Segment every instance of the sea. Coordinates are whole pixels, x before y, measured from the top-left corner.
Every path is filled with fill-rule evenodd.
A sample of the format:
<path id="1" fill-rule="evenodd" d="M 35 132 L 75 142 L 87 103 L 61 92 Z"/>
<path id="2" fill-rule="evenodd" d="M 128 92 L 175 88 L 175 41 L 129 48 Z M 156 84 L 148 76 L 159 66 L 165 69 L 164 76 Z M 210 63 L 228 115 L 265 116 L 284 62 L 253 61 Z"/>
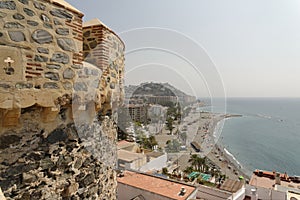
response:
<path id="1" fill-rule="evenodd" d="M 286 172 L 291 176 L 296 175 L 300 176 L 300 98 L 228 98 L 226 101 L 226 113 L 231 114 L 241 114 L 243 117 L 235 117 L 226 119 L 219 138 L 219 142 L 224 146 L 225 152 L 240 164 L 244 171 L 249 174 L 256 169 L 281 172 L 282 173 Z M 215 113 L 224 113 L 224 101 L 214 100 L 212 104 L 201 109 L 208 111 L 212 111 Z"/>

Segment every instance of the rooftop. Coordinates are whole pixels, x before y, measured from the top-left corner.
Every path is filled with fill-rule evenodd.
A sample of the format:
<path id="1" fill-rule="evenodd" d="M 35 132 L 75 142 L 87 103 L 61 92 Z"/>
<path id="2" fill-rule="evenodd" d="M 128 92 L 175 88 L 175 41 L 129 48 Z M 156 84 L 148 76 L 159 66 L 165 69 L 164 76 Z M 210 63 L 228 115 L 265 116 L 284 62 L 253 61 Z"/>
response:
<path id="1" fill-rule="evenodd" d="M 145 156 L 144 154 L 136 153 L 120 149 L 119 151 L 118 149 L 118 159 L 128 162 L 132 162 L 136 160 L 144 158 Z"/>
<path id="2" fill-rule="evenodd" d="M 265 171 L 259 170 L 255 170 L 250 180 L 249 184 L 253 186 L 257 186 L 265 188 L 270 188 L 270 189 L 274 188 L 275 184 L 275 176 L 276 172 Z M 296 182 L 292 181 L 292 177 L 289 177 L 286 173 L 284 174 L 280 174 L 281 183 L 280 185 L 284 187 L 287 187 L 300 189 L 300 182 Z"/>
<path id="3" fill-rule="evenodd" d="M 243 187 L 244 183 L 241 181 L 228 179 L 221 185 L 220 189 L 223 190 L 228 191 L 234 193 L 236 192 Z"/>
<path id="4" fill-rule="evenodd" d="M 153 151 L 152 152 L 146 153 L 146 155 L 153 158 L 157 158 L 165 154 L 161 152 L 157 152 Z"/>
<path id="5" fill-rule="evenodd" d="M 122 140 L 117 143 L 118 148 L 122 148 L 120 149 L 124 148 L 136 145 L 134 142 L 129 142 L 125 140 Z"/>
<path id="6" fill-rule="evenodd" d="M 188 198 L 196 189 L 195 187 L 186 184 L 164 179 L 159 177 L 156 177 L 151 175 L 129 171 L 125 171 L 123 177 L 117 177 L 118 183 L 122 183 L 134 187 L 163 196 L 174 199 L 178 199 L 179 200 Z M 178 195 L 182 188 L 183 186 L 186 191 L 186 192 L 184 196 L 180 196 Z"/>

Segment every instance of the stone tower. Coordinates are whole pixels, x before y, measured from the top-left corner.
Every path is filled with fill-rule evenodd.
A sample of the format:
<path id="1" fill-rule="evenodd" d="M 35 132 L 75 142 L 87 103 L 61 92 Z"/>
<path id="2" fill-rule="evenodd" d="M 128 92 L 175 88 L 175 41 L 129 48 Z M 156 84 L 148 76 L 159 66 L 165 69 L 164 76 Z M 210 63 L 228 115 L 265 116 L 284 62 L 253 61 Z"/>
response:
<path id="1" fill-rule="evenodd" d="M 63 0 L 6 0 L 0 2 L 0 64 L 0 186 L 7 199 L 116 199 L 116 173 L 114 169 L 116 161 L 116 130 L 117 108 L 123 100 L 124 52 L 125 46 L 121 39 L 111 30 L 97 19 L 83 24 L 82 20 L 83 14 Z"/>

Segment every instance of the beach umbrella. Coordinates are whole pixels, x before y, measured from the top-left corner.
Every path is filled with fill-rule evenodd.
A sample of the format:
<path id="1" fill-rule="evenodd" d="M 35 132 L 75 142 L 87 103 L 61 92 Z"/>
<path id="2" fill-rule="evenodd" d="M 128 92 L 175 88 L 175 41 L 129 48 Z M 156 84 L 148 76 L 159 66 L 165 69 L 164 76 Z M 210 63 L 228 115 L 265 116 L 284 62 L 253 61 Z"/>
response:
<path id="1" fill-rule="evenodd" d="M 244 177 L 243 176 L 239 176 L 239 180 L 244 180 Z"/>

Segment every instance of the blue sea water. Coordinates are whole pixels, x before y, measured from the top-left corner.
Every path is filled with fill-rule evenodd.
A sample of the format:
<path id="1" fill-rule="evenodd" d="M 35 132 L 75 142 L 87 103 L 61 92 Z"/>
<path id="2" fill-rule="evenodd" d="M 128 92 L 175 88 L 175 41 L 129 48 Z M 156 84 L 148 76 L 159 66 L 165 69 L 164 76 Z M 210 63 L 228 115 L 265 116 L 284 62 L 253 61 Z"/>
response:
<path id="1" fill-rule="evenodd" d="M 248 173 L 256 169 L 273 171 L 286 172 L 290 175 L 300 175 L 300 98 L 229 98 L 227 101 L 227 113 L 242 114 L 244 117 L 237 117 L 226 120 L 220 138 L 221 141 L 225 147 L 241 164 Z M 223 111 L 223 106 L 219 104 L 216 100 L 213 105 L 213 112 Z M 212 109 L 208 107 L 206 109 Z"/>

